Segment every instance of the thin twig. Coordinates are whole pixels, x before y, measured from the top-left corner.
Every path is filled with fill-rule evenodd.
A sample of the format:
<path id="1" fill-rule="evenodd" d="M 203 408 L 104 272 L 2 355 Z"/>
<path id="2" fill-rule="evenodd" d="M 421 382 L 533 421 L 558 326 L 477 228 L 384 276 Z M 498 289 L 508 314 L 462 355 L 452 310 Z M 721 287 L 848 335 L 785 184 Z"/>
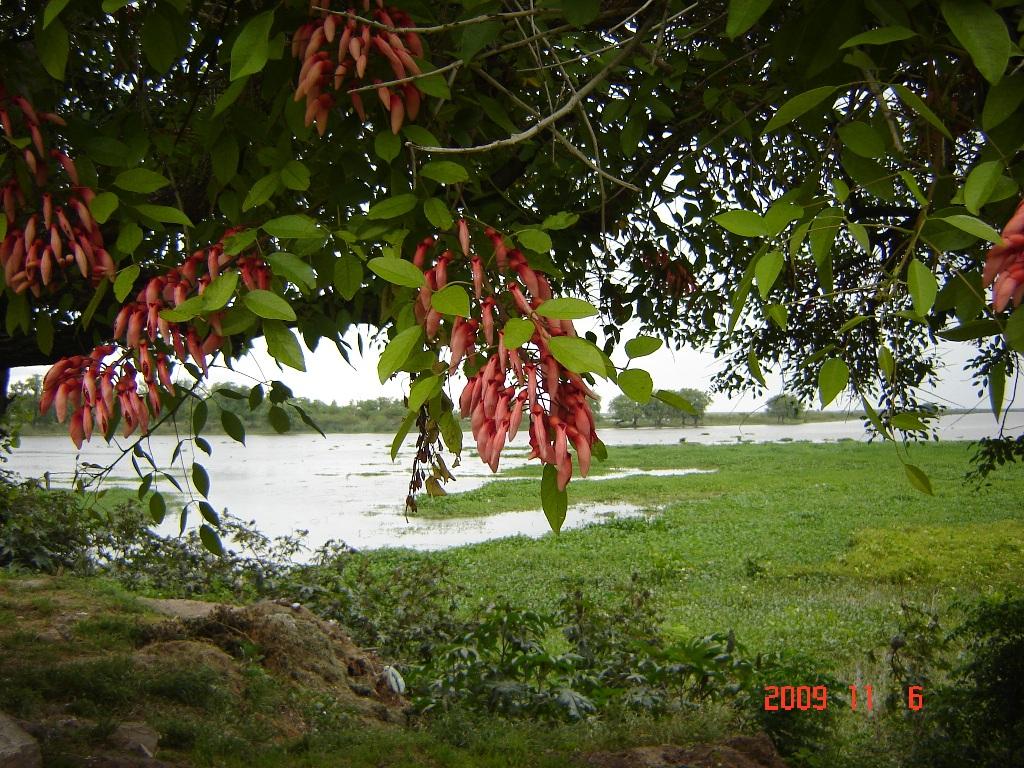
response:
<path id="1" fill-rule="evenodd" d="M 561 107 L 526 130 L 487 144 L 468 147 L 428 147 L 420 145 L 418 148 L 426 152 L 437 154 L 464 154 L 485 152 L 520 143 L 531 138 L 544 129 L 576 109 L 577 105 L 581 103 L 582 99 L 604 81 L 610 73 L 630 55 L 650 29 L 649 24 L 641 28 L 637 33 L 623 48 L 615 58 L 583 86 Z"/>
<path id="2" fill-rule="evenodd" d="M 557 9 L 544 9 L 484 14 L 475 17 L 437 25 L 422 27 L 400 27 L 389 25 L 360 16 L 352 12 L 333 10 L 319 6 L 314 6 L 313 10 L 324 11 L 356 21 L 374 28 L 382 29 L 394 33 L 408 33 L 427 34 L 440 33 L 467 26 L 506 19 L 513 19 L 524 16 L 529 16 L 537 14 L 548 15 L 559 13 Z"/>

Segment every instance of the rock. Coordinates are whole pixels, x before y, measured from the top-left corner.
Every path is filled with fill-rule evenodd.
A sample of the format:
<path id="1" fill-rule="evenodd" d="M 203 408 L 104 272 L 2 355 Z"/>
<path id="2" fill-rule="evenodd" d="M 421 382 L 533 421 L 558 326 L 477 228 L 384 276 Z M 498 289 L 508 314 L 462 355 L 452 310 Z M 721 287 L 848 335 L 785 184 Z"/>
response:
<path id="1" fill-rule="evenodd" d="M 14 719 L 0 712 L 0 768 L 40 768 L 42 761 L 40 748 L 36 740 L 20 727 Z"/>
<path id="2" fill-rule="evenodd" d="M 152 728 L 144 722 L 124 722 L 117 726 L 110 738 L 111 742 L 121 749 L 150 758 L 155 754 L 159 739 L 159 734 Z"/>
<path id="3" fill-rule="evenodd" d="M 700 745 L 686 748 L 670 745 L 639 747 L 614 753 L 604 752 L 589 754 L 584 760 L 584 764 L 593 768 L 684 768 L 788 768 L 765 733 L 754 736 L 744 736 L 732 738 L 720 744 Z"/>

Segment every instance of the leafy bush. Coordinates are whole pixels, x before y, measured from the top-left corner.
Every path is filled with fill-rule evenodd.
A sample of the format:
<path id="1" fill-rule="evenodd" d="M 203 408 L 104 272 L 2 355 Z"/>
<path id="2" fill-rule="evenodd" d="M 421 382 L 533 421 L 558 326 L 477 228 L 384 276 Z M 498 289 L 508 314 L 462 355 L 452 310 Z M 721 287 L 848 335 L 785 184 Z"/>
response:
<path id="1" fill-rule="evenodd" d="M 906 765 L 929 765 L 941 768 L 970 765 L 979 768 L 993 768 L 1024 764 L 1024 595 L 1016 595 L 981 602 L 975 606 L 961 626 L 947 636 L 930 643 L 939 650 L 922 655 L 929 663 L 928 668 L 904 666 L 895 668 L 897 678 L 905 686 L 937 675 L 932 670 L 953 667 L 945 682 L 925 688 L 925 704 L 919 712 L 906 714 L 907 733 L 910 741 Z M 949 661 L 949 649 L 959 646 L 961 651 L 956 661 Z"/>
<path id="2" fill-rule="evenodd" d="M 13 483 L 9 476 L 0 476 L 0 567 L 18 567 L 51 573 L 64 570 L 89 571 L 94 563 L 90 551 L 106 527 L 91 511 L 83 507 L 78 497 L 69 492 L 59 491 L 45 492 L 32 483 Z"/>

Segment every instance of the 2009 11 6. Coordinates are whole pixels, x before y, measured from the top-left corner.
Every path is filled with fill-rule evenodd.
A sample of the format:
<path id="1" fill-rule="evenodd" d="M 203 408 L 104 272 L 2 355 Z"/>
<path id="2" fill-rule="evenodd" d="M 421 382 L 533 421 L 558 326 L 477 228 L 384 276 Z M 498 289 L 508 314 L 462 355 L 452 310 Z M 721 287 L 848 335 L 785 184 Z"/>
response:
<path id="1" fill-rule="evenodd" d="M 825 710 L 828 706 L 828 687 L 823 685 L 811 686 L 784 686 L 770 685 L 765 687 L 764 711 Z M 923 706 L 923 690 L 921 686 L 909 686 L 907 693 L 907 707 L 914 711 L 919 711 Z M 868 711 L 873 710 L 873 690 L 871 685 L 865 685 L 864 690 L 864 702 Z M 858 686 L 850 686 L 850 705 L 853 710 L 858 709 Z"/>

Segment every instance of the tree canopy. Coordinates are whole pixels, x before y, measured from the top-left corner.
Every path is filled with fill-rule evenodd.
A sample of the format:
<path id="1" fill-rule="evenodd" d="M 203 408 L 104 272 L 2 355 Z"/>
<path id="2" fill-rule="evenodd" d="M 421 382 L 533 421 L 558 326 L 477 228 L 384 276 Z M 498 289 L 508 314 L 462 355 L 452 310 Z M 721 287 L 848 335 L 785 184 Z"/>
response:
<path id="1" fill-rule="evenodd" d="M 766 369 L 782 375 L 787 391 L 826 405 L 843 395 L 861 401 L 875 431 L 898 442 L 920 426 L 918 389 L 937 381 L 939 339 L 976 348 L 967 370 L 1000 418 L 1024 348 L 1024 211 L 1014 215 L 1024 177 L 1024 73 L 1020 72 L 1021 4 L 1012 0 L 720 2 L 552 0 L 535 4 L 489 1 L 336 4 L 326 0 L 53 0 L 0 8 L 5 55 L 0 67 L 5 217 L 0 218 L 2 368 L 53 362 L 41 403 L 68 420 L 72 438 L 140 436 L 170 417 L 185 420 L 200 451 L 206 410 L 198 385 L 213 360 L 231 366 L 260 336 L 281 365 L 305 369 L 297 332 L 310 350 L 326 341 L 348 357 L 345 331 L 364 324 L 387 337 L 380 379 L 404 372 L 411 378 L 407 415 L 395 447 L 415 428 L 419 435 L 409 502 L 422 487 L 435 493 L 449 473 L 439 448 L 462 451 L 457 412 L 470 416 L 480 457 L 496 468 L 505 441 L 522 425 L 545 469 L 541 498 L 554 527 L 565 513 L 565 484 L 602 452 L 589 405 L 594 375 L 614 379 L 628 398 L 687 406 L 632 363 L 665 343 L 710 348 L 728 361 L 714 384 L 723 392 L 764 391 Z M 1023 454 L 1024 438 L 1004 432 L 980 446 L 982 469 Z M 266 380 L 246 395 L 255 408 L 264 399 L 309 419 L 284 386 Z M 127 445 L 144 484 L 171 482 L 137 443 Z M 204 470 L 196 461 L 190 505 L 215 523 Z M 577 336 L 572 320 L 598 315 L 605 338 Z M 930 493 L 927 475 L 907 462 L 909 482 Z M 607 355 L 623 342 L 631 364 L 616 369 Z M 184 367 L 198 384 L 182 387 L 171 376 Z M 639 324 L 641 336 L 622 338 L 627 322 Z"/>

